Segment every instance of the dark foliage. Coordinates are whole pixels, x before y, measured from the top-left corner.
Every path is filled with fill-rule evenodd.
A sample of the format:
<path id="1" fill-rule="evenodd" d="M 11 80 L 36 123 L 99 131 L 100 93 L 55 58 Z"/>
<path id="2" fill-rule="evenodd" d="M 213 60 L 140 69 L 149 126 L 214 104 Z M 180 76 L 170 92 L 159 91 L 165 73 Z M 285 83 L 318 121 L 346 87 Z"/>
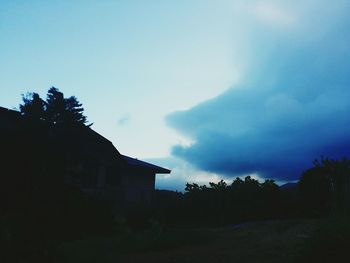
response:
<path id="1" fill-rule="evenodd" d="M 314 166 L 302 174 L 299 184 L 301 202 L 301 206 L 306 214 L 315 215 L 325 215 L 331 213 L 350 213 L 350 161 L 346 159 L 336 160 L 332 160 L 325 158 L 321 158 L 321 160 L 314 160 Z"/>
<path id="2" fill-rule="evenodd" d="M 35 93 L 26 93 L 28 94 L 22 96 L 23 104 L 20 105 L 20 112 L 24 115 L 30 118 L 34 119 L 45 120 L 46 118 L 46 113 L 45 115 L 46 107 L 46 102 L 40 98 L 39 94 Z"/>
<path id="3" fill-rule="evenodd" d="M 229 185 L 222 180 L 217 183 L 209 183 L 209 187 L 204 185 L 200 186 L 193 184 L 187 184 L 185 196 L 187 208 L 192 217 L 204 218 L 205 220 L 222 223 L 231 223 L 238 222 L 271 218 L 277 217 L 281 204 L 279 203 L 280 197 L 280 192 L 278 186 L 271 180 L 266 180 L 263 184 L 247 175 L 244 180 L 237 178 Z"/>
<path id="4" fill-rule="evenodd" d="M 67 126 L 78 125 L 83 125 L 87 123 L 87 119 L 84 114 L 84 109 L 75 96 L 64 98 L 64 94 L 54 87 L 52 87 L 48 90 L 46 102 L 36 93 L 28 93 L 22 98 L 24 103 L 20 105 L 20 110 L 23 115 L 32 119 L 40 120 L 45 121 L 51 124 L 56 125 L 63 125 Z"/>
<path id="5" fill-rule="evenodd" d="M 281 217 L 281 212 L 284 204 L 281 201 L 282 194 L 278 186 L 271 180 L 267 180 L 262 183 L 248 176 L 244 180 L 237 178 L 229 185 L 222 180 L 217 183 L 210 182 L 209 186 L 192 183 L 187 183 L 184 194 L 176 192 L 166 191 L 157 191 L 155 197 L 155 210 L 163 221 L 174 224 L 190 225 L 207 224 L 229 224 L 255 220 L 268 219 Z"/>
<path id="6" fill-rule="evenodd" d="M 350 214 L 350 161 L 346 159 L 338 160 L 323 159 L 314 161 L 314 166 L 303 173 L 298 183 L 279 186 L 272 180 L 266 180 L 262 183 L 248 176 L 243 179 L 237 177 L 230 185 L 222 180 L 217 183 L 210 182 L 208 186 L 191 183 L 186 184 L 185 193 L 181 193 L 169 191 L 157 191 L 155 195 L 154 210 L 157 218 L 166 223 L 187 225 L 210 224 L 231 224 L 248 221 L 282 218 L 319 217 L 334 214 Z"/>

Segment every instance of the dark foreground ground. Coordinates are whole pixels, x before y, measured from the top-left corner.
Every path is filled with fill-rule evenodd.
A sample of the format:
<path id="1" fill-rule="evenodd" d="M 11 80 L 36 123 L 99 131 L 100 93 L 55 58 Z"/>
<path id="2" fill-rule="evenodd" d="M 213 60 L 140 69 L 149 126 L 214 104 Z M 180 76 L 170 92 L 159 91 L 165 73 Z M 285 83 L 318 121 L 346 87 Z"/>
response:
<path id="1" fill-rule="evenodd" d="M 117 237 L 103 238 L 97 238 L 66 243 L 61 249 L 62 262 L 149 262 L 157 263 L 178 262 L 213 262 L 217 263 L 224 262 L 330 262 L 342 262 L 350 248 L 350 229 L 348 219 L 340 219 L 294 220 L 253 222 L 240 225 L 217 228 L 185 229 L 166 229 L 156 224 L 149 230 L 137 233 L 127 232 Z"/>

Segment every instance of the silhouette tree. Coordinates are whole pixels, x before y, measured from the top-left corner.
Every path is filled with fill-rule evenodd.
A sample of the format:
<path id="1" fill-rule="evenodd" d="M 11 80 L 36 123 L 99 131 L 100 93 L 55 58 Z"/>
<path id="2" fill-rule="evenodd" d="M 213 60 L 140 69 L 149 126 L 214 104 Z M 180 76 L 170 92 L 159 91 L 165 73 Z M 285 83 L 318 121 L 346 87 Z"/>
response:
<path id="1" fill-rule="evenodd" d="M 227 188 L 227 183 L 225 181 L 221 180 L 217 183 L 217 184 L 213 182 L 209 182 L 210 187 L 214 190 L 221 191 L 225 191 Z"/>
<path id="2" fill-rule="evenodd" d="M 83 113 L 84 109 L 75 96 L 72 96 L 68 98 L 64 98 L 64 94 L 54 87 L 52 87 L 48 90 L 47 99 L 47 117 L 50 122 L 54 124 L 64 124 L 68 125 L 81 124 L 86 124 L 87 120 Z"/>
<path id="3" fill-rule="evenodd" d="M 331 182 L 324 168 L 320 166 L 316 166 L 309 169 L 303 173 L 299 181 L 298 186 L 300 192 L 300 196 L 301 200 L 300 205 L 303 213 L 315 216 L 323 215 L 331 210 L 332 199 Z"/>
<path id="4" fill-rule="evenodd" d="M 320 214 L 332 211 L 337 213 L 340 212 L 350 212 L 350 161 L 347 159 L 333 160 L 323 157 L 319 160 L 313 162 L 314 166 L 302 174 L 299 183 L 299 188 L 301 192 L 303 206 L 305 210 L 311 208 Z"/>
<path id="5" fill-rule="evenodd" d="M 43 120 L 48 122 L 54 125 L 62 125 L 66 126 L 79 125 L 84 125 L 87 123 L 87 119 L 84 114 L 84 109 L 81 104 L 75 96 L 64 98 L 64 94 L 54 87 L 52 87 L 48 90 L 46 102 L 40 98 L 40 96 L 36 93 L 29 93 L 23 96 L 23 104 L 20 105 L 20 110 L 22 115 L 30 117 L 34 119 Z"/>
<path id="6" fill-rule="evenodd" d="M 39 94 L 35 93 L 28 93 L 24 95 L 22 95 L 23 104 L 20 104 L 20 110 L 22 114 L 26 116 L 34 119 L 45 120 L 46 102 L 40 98 Z"/>
<path id="7" fill-rule="evenodd" d="M 53 87 L 52 87 L 48 90 L 47 97 L 47 104 L 46 117 L 48 121 L 54 124 L 60 124 L 64 123 L 65 107 L 64 97 L 62 92 L 60 92 L 57 88 Z"/>
<path id="8" fill-rule="evenodd" d="M 82 104 L 78 102 L 77 98 L 75 96 L 71 96 L 71 97 L 64 99 L 65 110 L 64 119 L 66 123 L 75 123 L 84 124 L 88 121 L 87 120 L 86 116 L 83 115 L 84 108 L 82 108 Z"/>

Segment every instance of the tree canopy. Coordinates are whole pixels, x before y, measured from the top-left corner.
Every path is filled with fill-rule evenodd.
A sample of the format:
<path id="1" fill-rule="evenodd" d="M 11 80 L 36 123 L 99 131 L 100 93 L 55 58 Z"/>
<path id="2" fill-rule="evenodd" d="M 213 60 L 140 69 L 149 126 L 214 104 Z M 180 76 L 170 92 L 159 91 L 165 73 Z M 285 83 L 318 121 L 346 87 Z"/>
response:
<path id="1" fill-rule="evenodd" d="M 35 93 L 28 93 L 22 96 L 23 104 L 20 104 L 20 111 L 22 115 L 29 117 L 33 119 L 41 120 L 46 121 L 54 125 L 86 125 L 87 121 L 87 117 L 84 114 L 84 109 L 81 104 L 75 96 L 71 96 L 67 98 L 64 97 L 64 94 L 54 87 L 51 87 L 48 91 L 46 101 L 40 98 L 39 94 Z"/>
<path id="2" fill-rule="evenodd" d="M 350 160 L 346 159 L 333 160 L 331 159 L 321 157 L 321 159 L 313 162 L 314 166 L 303 173 L 299 182 L 299 186 L 304 203 L 305 209 L 314 209 L 316 213 L 339 212 L 350 211 Z"/>

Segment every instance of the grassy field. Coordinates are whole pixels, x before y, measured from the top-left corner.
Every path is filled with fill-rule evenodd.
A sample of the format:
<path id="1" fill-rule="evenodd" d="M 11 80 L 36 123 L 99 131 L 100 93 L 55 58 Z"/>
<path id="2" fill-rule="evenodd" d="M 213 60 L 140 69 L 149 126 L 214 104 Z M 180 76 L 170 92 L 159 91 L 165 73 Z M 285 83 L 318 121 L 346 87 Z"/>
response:
<path id="1" fill-rule="evenodd" d="M 253 262 L 339 262 L 349 249 L 350 231 L 348 221 L 344 220 L 340 223 L 327 220 L 288 220 L 284 221 L 269 221 L 248 223 L 240 225 L 217 228 L 185 229 L 164 229 L 160 226 L 156 226 L 150 230 L 138 233 L 125 233 L 117 237 L 83 240 L 65 244 L 61 249 L 63 253 L 61 262 L 102 262 L 151 262 L 155 263 L 180 262 Z"/>

